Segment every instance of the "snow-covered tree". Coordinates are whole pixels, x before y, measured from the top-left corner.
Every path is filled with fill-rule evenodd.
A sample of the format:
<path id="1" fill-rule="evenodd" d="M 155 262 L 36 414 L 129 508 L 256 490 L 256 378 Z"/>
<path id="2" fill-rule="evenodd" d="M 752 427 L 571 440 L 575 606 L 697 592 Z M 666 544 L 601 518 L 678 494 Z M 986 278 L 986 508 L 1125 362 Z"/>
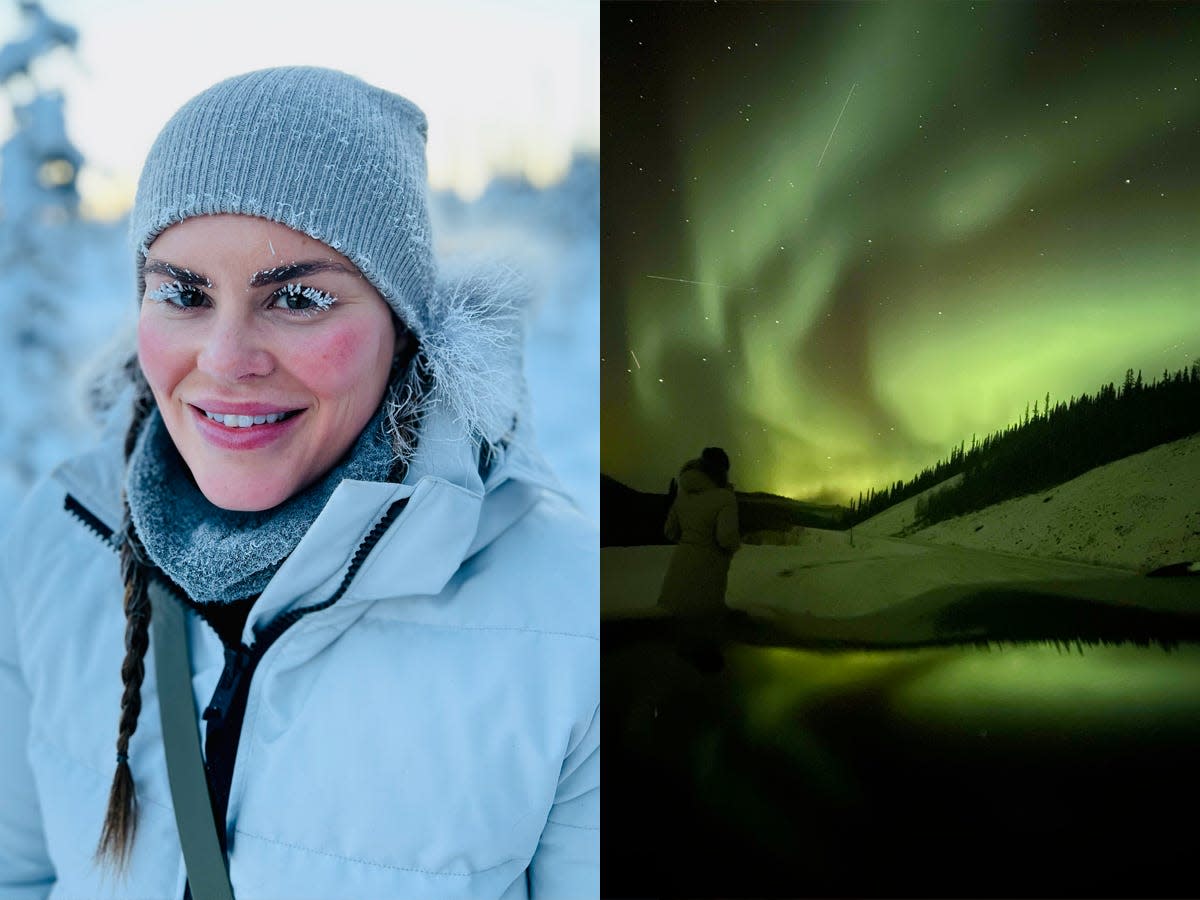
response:
<path id="1" fill-rule="evenodd" d="M 114 254 L 120 246 L 118 229 L 80 220 L 76 179 L 84 159 L 68 136 L 64 122 L 64 95 L 35 78 L 36 60 L 55 52 L 72 52 L 78 38 L 74 28 L 51 18 L 35 0 L 20 2 L 26 26 L 22 35 L 0 48 L 0 88 L 12 111 L 13 128 L 0 147 L 0 378 L 5 386 L 0 405 L 0 510 L 10 510 L 30 482 L 75 448 L 86 433 L 83 420 L 75 413 L 73 374 L 114 325 L 113 306 L 105 292 L 125 286 L 120 276 L 112 278 Z"/>
<path id="2" fill-rule="evenodd" d="M 20 6 L 26 20 L 26 34 L 0 48 L 0 82 L 12 108 L 15 128 L 0 150 L 0 212 L 8 232 L 21 231 L 31 222 L 58 221 L 77 215 L 79 200 L 75 181 L 83 158 L 67 136 L 63 116 L 64 99 L 61 92 L 39 88 L 33 73 L 35 60 L 62 48 L 73 50 L 77 42 L 77 31 L 70 26 L 51 18 L 36 0 L 22 0 Z M 25 103 L 18 99 L 23 92 L 32 96 Z"/>

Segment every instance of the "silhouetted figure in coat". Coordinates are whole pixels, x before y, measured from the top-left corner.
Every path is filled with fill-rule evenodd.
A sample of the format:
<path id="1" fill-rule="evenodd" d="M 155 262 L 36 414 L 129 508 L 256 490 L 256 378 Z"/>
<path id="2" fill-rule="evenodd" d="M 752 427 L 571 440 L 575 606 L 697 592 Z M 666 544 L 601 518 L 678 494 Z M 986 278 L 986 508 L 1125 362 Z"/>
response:
<path id="1" fill-rule="evenodd" d="M 682 653 L 703 669 L 720 668 L 721 658 L 713 636 L 726 612 L 725 597 L 730 561 L 740 545 L 736 495 L 728 480 L 729 458 L 721 448 L 705 448 L 700 457 L 684 464 L 678 477 L 678 491 L 668 513 L 665 528 L 666 538 L 676 543 L 660 593 L 658 603 L 680 620 Z"/>

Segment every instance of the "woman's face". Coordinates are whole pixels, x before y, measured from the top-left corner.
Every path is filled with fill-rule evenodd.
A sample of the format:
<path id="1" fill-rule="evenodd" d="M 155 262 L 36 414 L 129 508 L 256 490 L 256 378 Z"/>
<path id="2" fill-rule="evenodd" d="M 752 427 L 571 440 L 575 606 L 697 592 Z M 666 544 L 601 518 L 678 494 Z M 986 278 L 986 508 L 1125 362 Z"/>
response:
<path id="1" fill-rule="evenodd" d="M 218 507 L 241 511 L 263 510 L 276 506 L 323 476 L 355 441 L 382 401 L 394 354 L 401 349 L 388 305 L 351 262 L 323 243 L 274 222 L 248 216 L 223 214 L 190 218 L 165 230 L 149 247 L 138 331 L 139 359 L 169 433 L 203 494 Z"/>

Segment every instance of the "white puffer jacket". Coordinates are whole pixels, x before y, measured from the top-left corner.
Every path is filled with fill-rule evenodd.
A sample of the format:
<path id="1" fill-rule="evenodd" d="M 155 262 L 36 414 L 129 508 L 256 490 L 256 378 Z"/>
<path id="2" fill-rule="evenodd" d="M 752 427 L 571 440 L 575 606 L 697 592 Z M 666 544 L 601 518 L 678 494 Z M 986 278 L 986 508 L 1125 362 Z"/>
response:
<path id="1" fill-rule="evenodd" d="M 397 500 L 408 500 L 335 605 L 304 616 L 269 647 L 253 676 L 234 769 L 227 817 L 231 878 L 237 898 L 587 897 L 599 894 L 599 743 L 598 538 L 594 527 L 556 492 L 537 455 L 517 439 L 482 481 L 461 428 L 435 409 L 423 425 L 421 443 L 405 484 L 344 482 L 250 612 L 242 640 L 282 612 L 325 601 L 336 591 L 358 546 Z M 117 552 L 102 534 L 119 526 L 123 463 L 116 439 L 65 465 L 30 495 L 0 551 L 0 897 L 182 898 L 185 872 L 168 786 L 151 650 L 147 655 L 141 716 L 129 750 L 141 810 L 128 873 L 122 879 L 92 862 L 114 768 L 124 624 Z M 208 704 L 224 665 L 222 644 L 208 625 L 188 615 L 197 717 Z"/>

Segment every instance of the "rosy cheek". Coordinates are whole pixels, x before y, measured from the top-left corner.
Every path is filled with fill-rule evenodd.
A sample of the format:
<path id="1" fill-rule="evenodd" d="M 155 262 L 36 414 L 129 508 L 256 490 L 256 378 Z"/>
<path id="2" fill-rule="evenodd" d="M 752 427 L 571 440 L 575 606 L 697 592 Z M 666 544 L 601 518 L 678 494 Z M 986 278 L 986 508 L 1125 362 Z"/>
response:
<path id="1" fill-rule="evenodd" d="M 303 360 L 304 369 L 309 372 L 314 381 L 319 381 L 330 392 L 339 393 L 371 381 L 380 356 L 379 340 L 375 334 L 362 328 L 348 327 L 332 328 L 304 343 L 304 352 L 298 359 Z"/>
<path id="2" fill-rule="evenodd" d="M 188 367 L 185 350 L 169 328 L 152 316 L 142 315 L 139 320 L 137 335 L 138 355 L 141 366 L 152 388 L 158 393 L 168 394 L 175 384 L 183 377 Z"/>

